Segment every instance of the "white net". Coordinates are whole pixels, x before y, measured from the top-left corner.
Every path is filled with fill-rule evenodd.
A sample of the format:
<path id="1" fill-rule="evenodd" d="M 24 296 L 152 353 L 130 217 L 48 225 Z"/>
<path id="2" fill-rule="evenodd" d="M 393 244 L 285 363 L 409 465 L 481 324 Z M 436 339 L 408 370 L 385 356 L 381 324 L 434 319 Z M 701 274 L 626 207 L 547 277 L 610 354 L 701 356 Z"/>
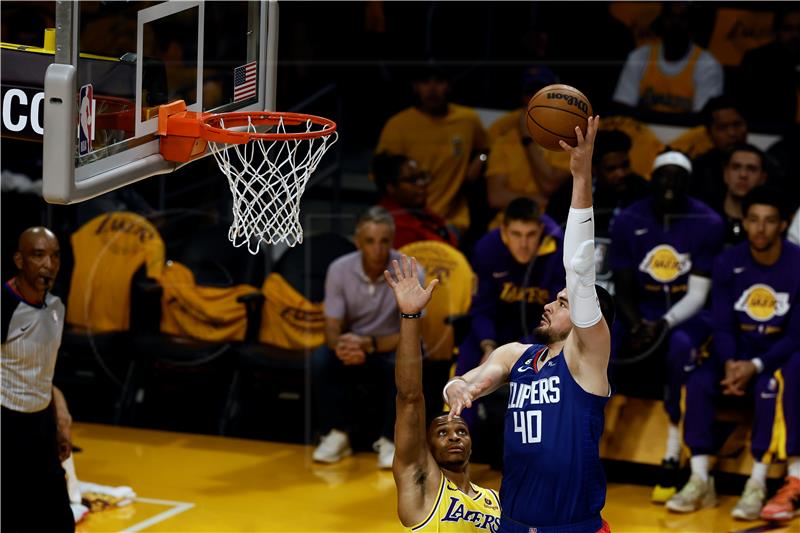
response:
<path id="1" fill-rule="evenodd" d="M 338 133 L 309 139 L 273 140 L 256 138 L 245 144 L 232 144 L 208 142 L 220 168 L 227 178 L 233 198 L 233 222 L 229 230 L 229 238 L 235 247 L 246 245 L 251 254 L 258 254 L 261 243 L 272 244 L 284 242 L 290 246 L 303 242 L 303 232 L 299 218 L 301 197 L 304 191 L 310 175 L 314 172 L 327 149 L 337 141 Z M 282 118 L 271 133 L 280 134 L 318 131 L 324 127 L 309 120 L 288 132 Z M 248 118 L 247 132 L 256 133 L 256 128 Z M 220 120 L 220 126 L 224 128 L 224 120 Z"/>

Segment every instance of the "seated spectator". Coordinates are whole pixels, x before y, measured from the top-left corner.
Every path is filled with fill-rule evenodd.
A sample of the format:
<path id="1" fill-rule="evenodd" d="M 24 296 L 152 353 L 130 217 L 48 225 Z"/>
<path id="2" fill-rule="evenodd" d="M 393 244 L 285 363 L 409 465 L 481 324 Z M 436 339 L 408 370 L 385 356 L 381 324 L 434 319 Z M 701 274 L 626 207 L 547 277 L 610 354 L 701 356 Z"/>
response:
<path id="1" fill-rule="evenodd" d="M 616 358 L 638 355 L 660 344 L 662 338 L 667 340 L 666 356 L 667 372 L 664 406 L 670 421 L 663 466 L 663 476 L 653 493 L 653 501 L 663 502 L 675 492 L 675 475 L 680 455 L 680 391 L 697 350 L 707 339 L 710 332 L 709 317 L 702 312 L 710 287 L 711 263 L 723 244 L 723 224 L 721 218 L 706 205 L 688 196 L 686 190 L 691 172 L 691 164 L 684 154 L 672 151 L 660 155 L 654 164 L 652 195 L 625 208 L 614 220 L 611 233 L 612 243 L 610 261 L 613 270 L 618 307 L 621 317 L 612 327 L 612 355 Z"/>
<path id="2" fill-rule="evenodd" d="M 742 200 L 750 191 L 766 182 L 767 177 L 764 167 L 764 154 L 757 147 L 747 144 L 742 144 L 735 147 L 726 157 L 726 161 L 723 172 L 723 178 L 726 188 L 725 196 L 710 206 L 722 216 L 726 226 L 725 244 L 736 244 L 742 241 L 745 237 L 742 225 Z"/>
<path id="3" fill-rule="evenodd" d="M 611 245 L 610 234 L 611 220 L 619 211 L 649 194 L 650 184 L 642 177 L 632 172 L 630 162 L 631 138 L 619 130 L 600 130 L 597 135 L 592 156 L 593 162 L 594 188 L 593 203 L 595 218 L 595 245 L 597 276 L 596 282 L 614 294 L 612 275 L 608 263 L 608 253 Z M 568 215 L 572 191 L 571 182 L 561 186 L 551 199 L 546 213 L 559 224 L 564 225 Z"/>
<path id="4" fill-rule="evenodd" d="M 713 144 L 712 148 L 692 161 L 692 177 L 689 187 L 689 194 L 709 204 L 714 204 L 725 196 L 725 187 L 723 177 L 723 171 L 727 156 L 735 146 L 747 143 L 748 125 L 738 103 L 730 97 L 721 96 L 710 99 L 702 111 L 702 119 Z"/>
<path id="5" fill-rule="evenodd" d="M 795 3 L 779 7 L 774 20 L 775 40 L 758 48 L 746 52 L 742 59 L 738 75 L 739 82 L 735 85 L 740 100 L 745 107 L 745 113 L 752 122 L 765 127 L 784 126 L 800 123 L 800 109 L 797 104 L 800 99 L 800 80 L 796 66 L 800 63 L 800 11 Z M 764 89 L 769 88 L 768 104 L 764 99 Z"/>
<path id="6" fill-rule="evenodd" d="M 622 115 L 606 117 L 601 125 L 600 131 L 619 131 L 628 135 L 631 141 L 631 149 L 629 153 L 631 170 L 649 180 L 655 158 L 663 152 L 666 147 L 649 125 L 631 117 Z"/>
<path id="7" fill-rule="evenodd" d="M 593 205 L 595 213 L 595 230 L 597 236 L 608 237 L 611 220 L 620 210 L 648 195 L 650 190 L 649 182 L 632 171 L 630 162 L 631 138 L 623 132 L 616 130 L 600 130 L 596 137 L 593 154 L 594 193 L 593 198 Z M 559 224 L 564 224 L 567 218 L 571 197 L 571 183 L 566 183 L 557 190 L 547 208 L 547 214 Z"/>
<path id="8" fill-rule="evenodd" d="M 541 214 L 536 203 L 528 198 L 523 197 L 512 201 L 505 210 L 502 227 L 491 231 L 477 242 L 471 264 L 478 279 L 478 287 L 470 306 L 471 331 L 460 347 L 455 375 L 462 375 L 480 364 L 497 346 L 510 342 L 521 341 L 529 335 L 537 325 L 545 304 L 552 300 L 564 284 L 565 274 L 560 252 L 563 241 L 563 231 L 548 215 Z"/>
<path id="9" fill-rule="evenodd" d="M 418 73 L 413 83 L 417 103 L 390 118 L 384 126 L 375 153 L 386 152 L 404 155 L 418 162 L 421 168 L 431 174 L 431 182 L 428 188 L 428 208 L 460 231 L 466 230 L 471 223 L 467 200 L 462 189 L 465 183 L 481 178 L 488 148 L 485 134 L 479 117 L 473 109 L 449 102 L 450 83 L 442 72 L 434 68 L 426 68 Z"/>
<path id="10" fill-rule="evenodd" d="M 384 208 L 376 206 L 366 211 L 358 220 L 355 237 L 357 251 L 340 257 L 331 264 L 327 272 L 324 303 L 325 319 L 325 344 L 313 353 L 311 364 L 318 419 L 323 436 L 312 456 L 315 461 L 334 464 L 352 453 L 348 433 L 353 413 L 348 401 L 348 391 L 352 391 L 358 383 L 378 385 L 382 398 L 380 409 L 382 416 L 380 438 L 372 445 L 378 453 L 378 468 L 391 469 L 394 453 L 395 392 L 394 379 L 395 350 L 399 336 L 399 314 L 392 290 L 386 283 L 383 274 L 393 259 L 400 260 L 401 255 L 391 248 L 394 237 L 394 220 Z"/>
<path id="11" fill-rule="evenodd" d="M 743 493 L 731 514 L 736 519 L 792 520 L 800 500 L 800 312 L 797 307 L 800 300 L 800 248 L 783 240 L 781 236 L 787 225 L 780 193 L 760 186 L 750 192 L 743 202 L 744 226 L 748 241 L 727 249 L 714 262 L 712 303 L 713 349 L 711 357 L 692 372 L 687 381 L 684 439 L 691 452 L 691 477 L 682 490 L 667 502 L 667 509 L 678 512 L 690 512 L 716 504 L 714 481 L 709 475 L 710 457 L 716 451 L 713 433 L 715 402 L 722 396 L 753 395 L 755 410 L 751 439 L 751 448 L 754 464 Z M 787 459 L 789 471 L 785 486 L 765 505 L 768 462 Z M 773 426 L 779 426 L 782 431 L 774 431 Z"/>
<path id="12" fill-rule="evenodd" d="M 373 158 L 372 171 L 381 198 L 378 204 L 390 212 L 395 221 L 395 233 L 393 247 L 398 249 L 407 244 L 424 240 L 434 240 L 448 243 L 453 246 L 458 246 L 455 232 L 447 226 L 446 221 L 425 207 L 427 198 L 427 188 L 431 180 L 430 174 L 420 169 L 416 161 L 403 155 L 395 155 L 388 153 L 380 153 Z"/>
<path id="13" fill-rule="evenodd" d="M 544 86 L 557 82 L 557 78 L 549 69 L 542 67 L 533 67 L 526 70 L 523 76 L 522 106 L 498 119 L 489 129 L 489 135 L 492 140 L 486 174 L 489 207 L 500 210 L 490 227 L 498 227 L 502 221 L 502 212 L 513 199 L 521 197 L 531 198 L 544 208 L 553 192 L 569 177 L 569 157 L 567 152 L 546 150 L 534 142 L 527 129 L 527 103 Z"/>
<path id="14" fill-rule="evenodd" d="M 687 114 L 700 111 L 709 99 L 723 93 L 724 75 L 721 65 L 708 51 L 693 43 L 689 20 L 689 5 L 685 2 L 664 2 L 661 14 L 653 23 L 655 32 L 660 38 L 653 43 L 640 46 L 630 53 L 620 75 L 613 99 L 617 103 L 649 112 Z"/>

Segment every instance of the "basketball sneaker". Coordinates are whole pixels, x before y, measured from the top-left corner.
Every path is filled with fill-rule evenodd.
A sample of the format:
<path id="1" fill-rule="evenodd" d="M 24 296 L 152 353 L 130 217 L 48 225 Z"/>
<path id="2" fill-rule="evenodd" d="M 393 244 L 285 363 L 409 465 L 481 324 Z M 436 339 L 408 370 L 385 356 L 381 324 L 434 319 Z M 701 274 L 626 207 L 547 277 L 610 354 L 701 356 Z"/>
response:
<path id="1" fill-rule="evenodd" d="M 391 469 L 394 457 L 395 447 L 394 443 L 390 440 L 384 437 L 380 437 L 373 445 L 373 449 L 378 453 L 378 468 L 383 469 Z"/>
<path id="2" fill-rule="evenodd" d="M 735 507 L 731 510 L 731 516 L 736 519 L 745 520 L 757 520 L 764 504 L 766 497 L 766 489 L 764 485 L 756 481 L 749 479 L 746 484 L 743 492 Z"/>
<path id="3" fill-rule="evenodd" d="M 352 450 L 350 446 L 348 435 L 340 430 L 332 429 L 329 433 L 321 438 L 320 443 L 314 451 L 312 457 L 314 461 L 326 463 L 335 463 L 352 454 Z"/>
<path id="4" fill-rule="evenodd" d="M 685 513 L 693 512 L 703 508 L 712 507 L 717 506 L 717 500 L 713 478 L 711 477 L 706 481 L 693 473 L 689 480 L 680 491 L 668 500 L 665 506 L 671 511 Z"/>
<path id="5" fill-rule="evenodd" d="M 787 521 L 800 514 L 800 478 L 792 476 L 788 476 L 785 483 L 781 489 L 769 500 L 760 513 L 760 517 L 765 520 L 776 521 Z"/>
<path id="6" fill-rule="evenodd" d="M 669 459 L 663 459 L 661 465 L 661 469 L 659 473 L 659 481 L 653 489 L 651 496 L 651 502 L 663 504 L 676 494 L 678 485 L 679 463 L 677 459 L 671 458 Z"/>

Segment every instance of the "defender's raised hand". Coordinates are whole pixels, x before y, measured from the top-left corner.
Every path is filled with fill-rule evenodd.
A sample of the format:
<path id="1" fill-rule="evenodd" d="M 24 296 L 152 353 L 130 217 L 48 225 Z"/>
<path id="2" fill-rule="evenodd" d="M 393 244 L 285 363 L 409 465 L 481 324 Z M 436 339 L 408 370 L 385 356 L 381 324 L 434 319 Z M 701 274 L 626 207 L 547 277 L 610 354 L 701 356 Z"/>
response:
<path id="1" fill-rule="evenodd" d="M 408 314 L 418 313 L 425 307 L 430 300 L 433 290 L 438 283 L 438 279 L 432 280 L 427 288 L 423 288 L 419 281 L 416 259 L 402 255 L 402 267 L 397 260 L 392 260 L 392 272 L 384 271 L 385 279 L 394 292 L 400 312 Z"/>
<path id="2" fill-rule="evenodd" d="M 592 176 L 592 154 L 595 137 L 599 127 L 600 120 L 600 116 L 588 117 L 586 134 L 584 134 L 578 126 L 575 129 L 577 140 L 577 146 L 573 147 L 562 140 L 559 141 L 560 146 L 570 154 L 570 170 L 574 178 L 580 178 L 591 180 Z"/>

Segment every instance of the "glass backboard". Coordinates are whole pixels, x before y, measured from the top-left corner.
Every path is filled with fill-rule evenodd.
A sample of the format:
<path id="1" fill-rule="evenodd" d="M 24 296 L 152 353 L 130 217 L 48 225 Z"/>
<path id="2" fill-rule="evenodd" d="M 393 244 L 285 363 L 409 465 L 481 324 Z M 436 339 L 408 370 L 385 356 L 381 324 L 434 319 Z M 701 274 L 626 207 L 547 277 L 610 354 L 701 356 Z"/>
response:
<path id="1" fill-rule="evenodd" d="M 158 106 L 183 99 L 190 111 L 214 112 L 274 110 L 277 55 L 278 6 L 275 0 L 231 1 L 180 1 L 77 2 L 57 2 L 56 62 L 49 66 L 45 78 L 44 117 L 44 196 L 47 202 L 65 204 L 79 202 L 142 179 L 176 170 L 180 164 L 162 159 L 157 134 Z"/>

